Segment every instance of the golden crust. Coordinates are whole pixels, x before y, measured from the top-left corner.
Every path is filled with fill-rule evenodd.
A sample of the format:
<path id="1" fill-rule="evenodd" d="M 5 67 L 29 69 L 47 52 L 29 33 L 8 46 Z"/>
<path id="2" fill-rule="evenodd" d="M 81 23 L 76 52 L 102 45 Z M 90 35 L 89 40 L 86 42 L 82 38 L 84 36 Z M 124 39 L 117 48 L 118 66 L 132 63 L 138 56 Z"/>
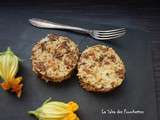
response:
<path id="1" fill-rule="evenodd" d="M 91 47 L 90 47 L 83 51 L 78 63 L 78 74 L 77 74 L 80 81 L 81 86 L 88 91 L 97 92 L 108 92 L 112 90 L 121 85 L 124 79 L 125 75 L 125 67 L 122 61 L 115 51 L 110 47 L 109 47 L 102 45 L 96 45 Z"/>
<path id="2" fill-rule="evenodd" d="M 32 66 L 33 70 L 40 78 L 45 80 L 47 81 L 60 82 L 70 77 L 73 70 L 76 66 L 79 56 L 79 50 L 76 44 L 71 40 L 67 37 L 57 35 L 53 34 L 50 34 L 41 40 L 36 44 L 34 46 L 32 50 Z"/>

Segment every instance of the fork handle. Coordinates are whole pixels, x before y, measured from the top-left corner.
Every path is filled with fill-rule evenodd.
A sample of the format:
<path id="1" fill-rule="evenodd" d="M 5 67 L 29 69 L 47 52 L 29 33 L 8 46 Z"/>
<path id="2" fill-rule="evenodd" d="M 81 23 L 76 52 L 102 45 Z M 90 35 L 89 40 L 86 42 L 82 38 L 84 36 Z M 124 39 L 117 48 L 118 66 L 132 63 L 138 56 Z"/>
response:
<path id="1" fill-rule="evenodd" d="M 57 23 L 42 19 L 36 18 L 31 18 L 33 19 L 29 19 L 29 22 L 34 26 L 41 28 L 49 28 L 58 29 L 62 29 L 74 31 L 82 33 L 89 33 L 89 30 L 87 29 L 82 28 L 78 27 L 71 26 Z"/>

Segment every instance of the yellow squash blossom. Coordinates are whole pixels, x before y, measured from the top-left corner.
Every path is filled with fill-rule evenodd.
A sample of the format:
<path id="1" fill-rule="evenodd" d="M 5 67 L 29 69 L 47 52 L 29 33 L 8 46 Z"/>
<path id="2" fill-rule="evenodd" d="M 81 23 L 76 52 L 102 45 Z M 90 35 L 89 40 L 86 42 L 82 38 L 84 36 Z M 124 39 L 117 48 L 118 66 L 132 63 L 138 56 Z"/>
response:
<path id="1" fill-rule="evenodd" d="M 80 120 L 76 114 L 74 112 L 78 110 L 79 106 L 74 102 L 65 103 L 56 101 L 49 101 L 52 99 L 50 98 L 44 102 L 41 107 L 40 107 L 34 111 L 30 111 L 28 112 L 29 114 L 34 115 L 40 120 Z"/>
<path id="2" fill-rule="evenodd" d="M 16 77 L 16 76 L 18 69 L 18 64 L 20 60 L 11 50 L 9 47 L 5 52 L 0 52 L 0 77 L 1 77 L 3 81 L 0 85 L 2 88 L 3 89 L 7 91 L 8 90 L 12 90 L 10 91 L 15 92 L 18 97 L 20 97 L 22 92 L 22 88 L 23 84 L 21 83 L 22 79 L 22 77 Z"/>

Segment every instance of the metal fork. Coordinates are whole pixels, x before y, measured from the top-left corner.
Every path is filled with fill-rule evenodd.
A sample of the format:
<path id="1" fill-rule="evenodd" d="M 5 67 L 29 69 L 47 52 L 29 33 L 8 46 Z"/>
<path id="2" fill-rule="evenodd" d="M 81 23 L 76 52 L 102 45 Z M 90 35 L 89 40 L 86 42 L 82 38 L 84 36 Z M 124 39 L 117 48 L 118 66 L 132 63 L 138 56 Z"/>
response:
<path id="1" fill-rule="evenodd" d="M 100 40 L 105 40 L 114 39 L 122 36 L 126 33 L 126 29 L 124 28 L 113 29 L 107 30 L 96 30 L 86 29 L 78 27 L 66 25 L 53 22 L 50 21 L 37 18 L 31 18 L 33 19 L 29 19 L 29 22 L 34 26 L 41 28 L 48 28 L 59 29 L 63 29 L 67 30 L 76 31 L 82 33 L 86 33 L 90 35 L 94 38 Z"/>

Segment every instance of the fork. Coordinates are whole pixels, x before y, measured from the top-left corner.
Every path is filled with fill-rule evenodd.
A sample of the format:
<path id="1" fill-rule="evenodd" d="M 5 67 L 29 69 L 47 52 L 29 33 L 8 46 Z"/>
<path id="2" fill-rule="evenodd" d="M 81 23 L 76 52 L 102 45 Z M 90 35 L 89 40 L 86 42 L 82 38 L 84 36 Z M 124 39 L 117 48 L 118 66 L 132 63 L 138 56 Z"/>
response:
<path id="1" fill-rule="evenodd" d="M 78 27 L 66 25 L 57 23 L 42 19 L 36 18 L 32 18 L 28 20 L 30 21 L 29 22 L 34 26 L 41 28 L 47 28 L 58 29 L 69 30 L 78 32 L 82 33 L 86 33 L 90 35 L 94 38 L 100 40 L 105 40 L 114 39 L 122 36 L 126 33 L 126 29 L 124 28 L 113 29 L 105 30 L 96 30 L 86 29 Z"/>

